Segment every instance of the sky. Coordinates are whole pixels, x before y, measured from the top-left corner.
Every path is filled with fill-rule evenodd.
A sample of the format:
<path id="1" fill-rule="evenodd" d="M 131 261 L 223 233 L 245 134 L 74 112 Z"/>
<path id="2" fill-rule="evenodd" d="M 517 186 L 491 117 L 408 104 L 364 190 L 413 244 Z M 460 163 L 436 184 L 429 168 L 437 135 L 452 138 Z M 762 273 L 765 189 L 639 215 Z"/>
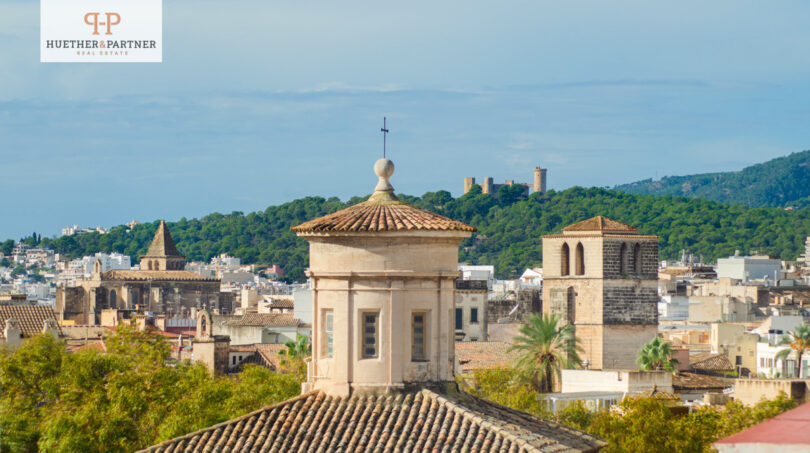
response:
<path id="1" fill-rule="evenodd" d="M 0 238 L 17 238 L 34 232 L 53 237 L 66 225 L 113 226 L 135 219 L 143 222 L 197 217 L 213 212 L 254 211 L 309 195 L 346 198 L 371 192 L 377 180 L 371 168 L 382 153 L 381 118 L 388 117 L 388 155 L 397 167 L 392 182 L 397 191 L 415 195 L 443 189 L 460 196 L 465 176 L 532 182 L 534 166 L 548 167 L 548 187 L 559 190 L 574 186 L 608 186 L 662 176 L 732 170 L 810 148 L 810 35 L 808 2 L 699 1 L 661 2 L 637 1 L 412 1 L 408 2 L 237 0 L 164 0 L 164 63 L 61 64 L 39 62 L 39 1 L 1 0 L 0 5 Z"/>

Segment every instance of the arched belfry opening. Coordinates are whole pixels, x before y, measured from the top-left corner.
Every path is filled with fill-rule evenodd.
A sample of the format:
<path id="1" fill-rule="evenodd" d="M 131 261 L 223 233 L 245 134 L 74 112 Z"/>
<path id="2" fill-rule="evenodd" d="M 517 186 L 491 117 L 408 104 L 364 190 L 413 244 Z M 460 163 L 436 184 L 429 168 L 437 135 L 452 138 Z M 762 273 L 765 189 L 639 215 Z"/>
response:
<path id="1" fill-rule="evenodd" d="M 561 275 L 565 276 L 569 275 L 570 269 L 570 251 L 569 247 L 567 243 L 563 243 L 561 250 L 561 260 L 560 258 L 561 266 Z"/>
<path id="2" fill-rule="evenodd" d="M 113 289 L 114 290 L 110 290 L 109 297 L 109 307 L 113 309 L 117 309 L 117 295 L 115 290 Z"/>
<path id="3" fill-rule="evenodd" d="M 576 249 L 575 255 L 576 275 L 584 275 L 585 273 L 584 252 L 584 248 L 582 243 L 578 243 Z"/>
<path id="4" fill-rule="evenodd" d="M 628 274 L 628 248 L 626 243 L 622 243 L 620 248 L 619 255 L 619 273 L 623 275 Z"/>
<path id="5" fill-rule="evenodd" d="M 640 244 L 636 243 L 633 249 L 633 254 L 634 274 L 642 274 L 642 263 L 641 248 Z"/>

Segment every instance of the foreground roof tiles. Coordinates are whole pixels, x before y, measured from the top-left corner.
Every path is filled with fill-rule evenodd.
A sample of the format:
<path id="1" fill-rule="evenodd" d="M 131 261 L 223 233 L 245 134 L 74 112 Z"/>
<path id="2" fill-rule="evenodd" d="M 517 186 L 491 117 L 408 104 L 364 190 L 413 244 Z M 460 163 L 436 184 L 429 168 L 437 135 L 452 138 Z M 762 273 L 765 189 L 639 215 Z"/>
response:
<path id="1" fill-rule="evenodd" d="M 592 218 L 573 224 L 563 228 L 563 232 L 586 231 L 613 232 L 627 233 L 638 232 L 637 228 L 624 223 L 601 216 L 597 216 Z"/>
<path id="2" fill-rule="evenodd" d="M 319 232 L 376 232 L 399 231 L 456 231 L 473 232 L 477 231 L 474 227 L 410 205 L 399 200 L 392 193 L 384 192 L 377 192 L 366 201 L 325 216 L 311 220 L 291 228 L 291 231 L 298 233 Z"/>
<path id="3" fill-rule="evenodd" d="M 151 447 L 143 451 L 168 453 L 213 451 L 246 452 L 363 452 L 432 451 L 523 452 L 529 453 L 552 452 L 594 452 L 606 445 L 603 441 L 582 432 L 455 391 L 452 396 L 423 389 L 411 392 L 393 393 L 381 395 L 359 394 L 346 398 L 330 396 L 318 391 L 308 393 L 273 406 L 269 406 L 241 417 Z"/>
<path id="4" fill-rule="evenodd" d="M 30 337 L 42 333 L 44 328 L 44 322 L 49 319 L 56 321 L 58 319 L 53 310 L 50 306 L 26 305 L 0 305 L 0 338 L 5 338 L 6 319 L 13 318 L 19 322 L 20 329 L 24 337 Z M 61 327 L 59 333 L 61 337 Z"/>

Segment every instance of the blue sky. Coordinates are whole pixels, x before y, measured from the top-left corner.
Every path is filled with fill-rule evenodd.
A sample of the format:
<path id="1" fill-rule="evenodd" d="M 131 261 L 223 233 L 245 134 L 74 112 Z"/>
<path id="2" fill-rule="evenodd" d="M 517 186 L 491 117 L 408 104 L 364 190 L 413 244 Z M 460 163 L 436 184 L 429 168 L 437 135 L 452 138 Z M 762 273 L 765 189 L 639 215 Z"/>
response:
<path id="1" fill-rule="evenodd" d="M 51 236 L 68 224 L 113 226 L 132 220 L 176 219 L 214 212 L 252 211 L 308 195 L 347 197 L 369 193 L 376 182 L 370 166 L 381 154 L 380 128 L 384 114 L 389 120 L 389 155 L 398 166 L 392 182 L 397 190 L 415 195 L 444 188 L 459 196 L 464 176 L 530 181 L 535 164 L 549 168 L 549 187 L 606 186 L 652 177 L 736 169 L 810 147 L 810 27 L 810 2 L 683 1 L 679 2 L 489 1 L 336 2 L 164 0 L 164 64 L 39 64 L 39 2 L 28 0 L 2 0 L 0 8 L 0 238 L 16 238 L 34 231 Z"/>

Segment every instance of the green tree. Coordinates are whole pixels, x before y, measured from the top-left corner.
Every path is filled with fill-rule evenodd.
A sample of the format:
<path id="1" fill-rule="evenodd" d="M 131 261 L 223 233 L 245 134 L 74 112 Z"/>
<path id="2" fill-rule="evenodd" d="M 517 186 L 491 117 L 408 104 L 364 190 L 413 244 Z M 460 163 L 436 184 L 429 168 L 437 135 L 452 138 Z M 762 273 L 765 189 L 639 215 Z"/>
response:
<path id="1" fill-rule="evenodd" d="M 671 343 L 663 341 L 659 336 L 648 343 L 644 344 L 638 352 L 636 363 L 637 362 L 641 370 L 658 370 L 675 371 L 675 367 L 678 363 L 678 360 L 672 357 L 672 352 Z"/>
<path id="2" fill-rule="evenodd" d="M 789 347 L 778 352 L 774 358 L 785 361 L 794 350 L 797 356 L 795 371 L 795 378 L 801 378 L 801 371 L 802 357 L 806 351 L 810 350 L 810 325 L 802 323 L 791 332 L 782 336 L 779 342 L 780 345 L 789 345 Z"/>
<path id="3" fill-rule="evenodd" d="M 528 318 L 526 324 L 522 325 L 509 350 L 518 352 L 514 367 L 538 390 L 542 392 L 552 392 L 555 377 L 559 380 L 561 373 L 561 369 L 577 367 L 582 364 L 578 354 L 582 351 L 574 334 L 573 326 L 562 321 L 560 316 L 536 314 Z"/>
<path id="4" fill-rule="evenodd" d="M 306 375 L 306 366 L 305 359 L 311 355 L 311 345 L 308 337 L 297 333 L 295 342 L 289 340 L 285 344 L 285 349 L 280 350 L 278 354 L 280 357 L 280 365 L 287 371 L 301 377 L 302 381 Z"/>
<path id="5" fill-rule="evenodd" d="M 238 376 L 213 376 L 203 364 L 171 361 L 171 349 L 164 338 L 152 332 L 140 332 L 126 326 L 120 326 L 106 341 L 107 353 L 92 350 L 68 353 L 63 342 L 46 335 L 34 336 L 15 351 L 0 350 L 0 451 L 19 452 L 47 451 L 60 452 L 123 452 L 132 451 L 233 418 L 266 405 L 276 403 L 300 393 L 300 382 L 295 375 L 277 373 L 248 364 Z"/>

